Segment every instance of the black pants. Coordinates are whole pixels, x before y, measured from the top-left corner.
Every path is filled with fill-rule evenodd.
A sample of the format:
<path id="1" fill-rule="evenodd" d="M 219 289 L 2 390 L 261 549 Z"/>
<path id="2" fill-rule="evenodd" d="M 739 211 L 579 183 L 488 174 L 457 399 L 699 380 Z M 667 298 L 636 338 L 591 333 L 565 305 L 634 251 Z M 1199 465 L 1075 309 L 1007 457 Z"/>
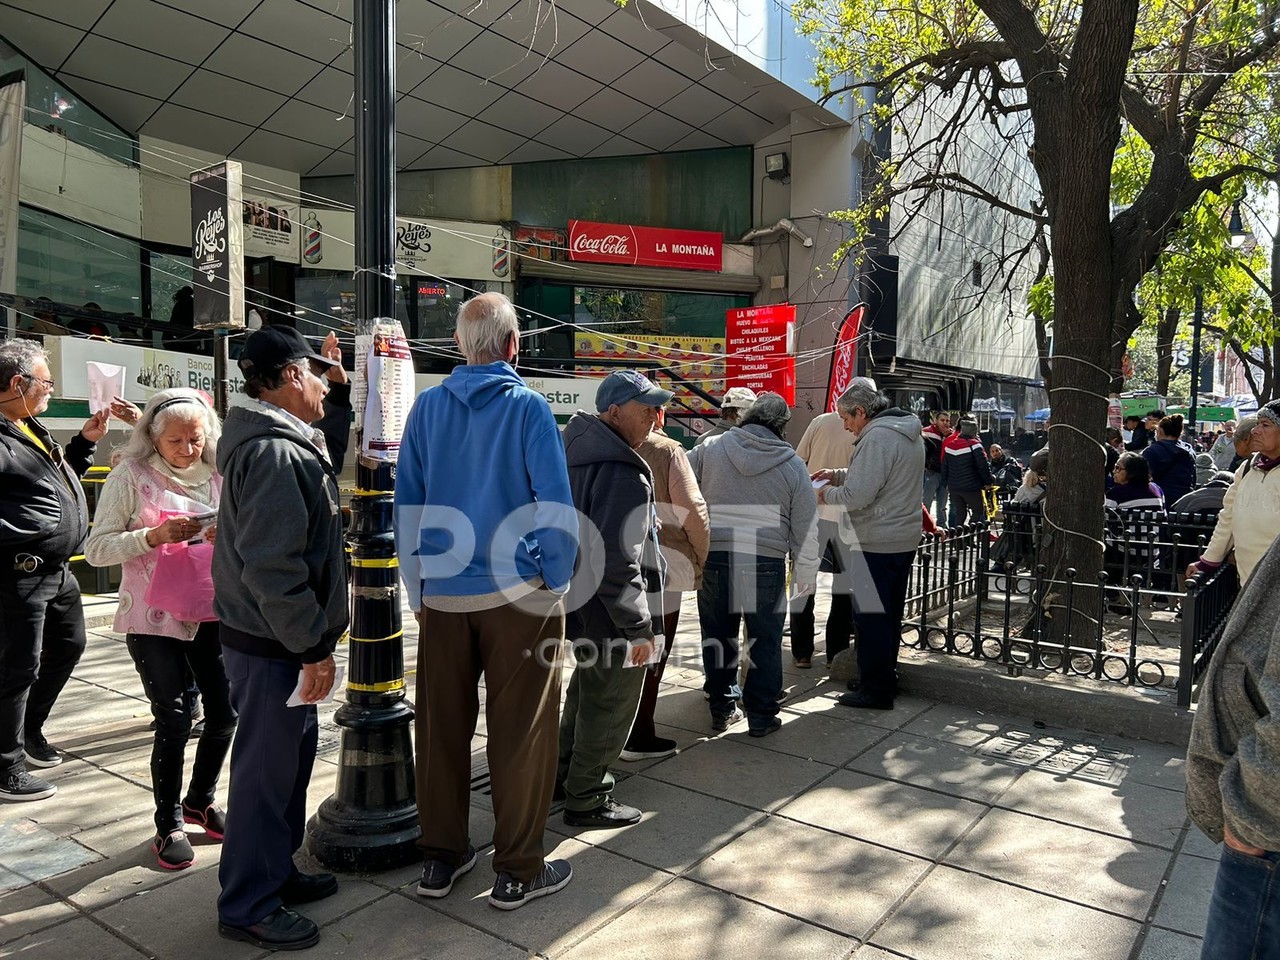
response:
<path id="1" fill-rule="evenodd" d="M 950 520 L 949 525 L 956 528 L 968 522 L 985 522 L 986 514 L 981 490 L 971 491 L 960 491 L 952 489 L 950 493 L 951 497 Z"/>
<path id="2" fill-rule="evenodd" d="M 838 523 L 820 518 L 818 523 L 819 555 L 824 558 L 823 570 L 829 564 L 834 575 L 832 587 L 831 604 L 825 627 L 826 663 L 830 664 L 837 654 L 848 648 L 853 627 L 853 609 L 849 589 L 849 547 L 839 538 Z M 810 593 L 801 606 L 793 606 L 790 615 L 790 648 L 793 659 L 811 659 L 814 653 L 815 621 L 815 595 Z"/>
<path id="3" fill-rule="evenodd" d="M 236 724 L 236 714 L 231 706 L 218 635 L 218 623 L 202 623 L 194 639 L 188 642 L 165 636 L 129 634 L 125 640 L 149 699 L 156 726 L 150 766 L 156 810 L 154 823 L 162 836 L 182 827 L 181 800 L 185 799 L 191 806 L 201 809 L 213 802 L 216 785 L 228 752 Z M 206 714 L 206 732 L 198 742 L 191 779 L 185 798 L 181 795 L 186 751 L 192 725 L 188 688 L 188 671 L 195 677 L 203 695 Z"/>
<path id="4" fill-rule="evenodd" d="M 221 891 L 218 902 L 219 921 L 234 926 L 248 926 L 259 922 L 281 905 L 279 889 L 296 871 L 292 858 L 304 840 L 307 790 L 318 745 L 317 708 L 313 705 L 289 707 L 285 704 L 298 682 L 301 667 L 298 662 L 257 657 L 224 646 L 223 657 L 233 705 L 240 716 L 232 751 L 227 807 L 227 828 L 219 868 Z"/>
<path id="5" fill-rule="evenodd" d="M 24 770 L 24 734 L 39 735 L 55 703 L 84 650 L 86 641 L 79 586 L 65 563 L 46 575 L 17 576 L 11 571 L 0 571 L 0 777 Z"/>
<path id="6" fill-rule="evenodd" d="M 856 650 L 862 688 L 872 697 L 891 699 L 896 695 L 897 685 L 896 669 L 901 639 L 902 622 L 914 551 L 896 553 L 855 552 L 852 557 L 851 570 L 853 585 L 854 619 L 858 636 Z"/>

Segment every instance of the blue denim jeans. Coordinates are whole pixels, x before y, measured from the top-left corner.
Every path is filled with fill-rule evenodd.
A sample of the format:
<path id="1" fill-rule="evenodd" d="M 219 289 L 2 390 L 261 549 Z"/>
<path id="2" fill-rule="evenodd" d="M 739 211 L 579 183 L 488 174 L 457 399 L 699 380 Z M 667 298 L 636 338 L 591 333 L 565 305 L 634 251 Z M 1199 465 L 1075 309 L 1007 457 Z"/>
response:
<path id="1" fill-rule="evenodd" d="M 698 599 L 706 687 L 713 717 L 731 715 L 740 696 L 752 730 L 766 727 L 778 712 L 777 696 L 782 686 L 781 645 L 786 613 L 785 600 L 786 578 L 784 559 L 737 555 L 717 550 L 708 555 Z M 742 689 L 737 683 L 739 660 L 739 628 L 745 618 L 749 647 L 749 669 Z"/>
<path id="2" fill-rule="evenodd" d="M 1212 895 L 1201 960 L 1280 960 L 1280 852 L 1269 852 L 1259 858 L 1235 851 L 1224 843 Z"/>
<path id="3" fill-rule="evenodd" d="M 926 471 L 923 478 L 922 497 L 923 505 L 930 510 L 938 524 L 945 526 L 948 520 L 947 510 L 948 498 L 948 488 L 941 483 L 941 471 L 932 472 Z"/>

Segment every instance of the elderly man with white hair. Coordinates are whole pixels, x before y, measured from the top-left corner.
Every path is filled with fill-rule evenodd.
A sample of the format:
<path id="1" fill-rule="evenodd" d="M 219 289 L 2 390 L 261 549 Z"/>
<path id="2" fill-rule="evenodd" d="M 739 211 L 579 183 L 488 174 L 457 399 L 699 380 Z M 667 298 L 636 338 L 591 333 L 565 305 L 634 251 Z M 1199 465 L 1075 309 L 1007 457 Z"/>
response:
<path id="1" fill-rule="evenodd" d="M 837 401 L 837 412 L 856 439 L 848 469 L 820 470 L 813 478 L 831 483 L 818 490 L 818 502 L 845 507 L 840 520 L 840 535 L 851 548 L 850 566 L 859 679 L 839 701 L 848 707 L 891 710 L 897 688 L 897 662 L 903 614 L 912 561 L 923 529 L 919 479 L 924 469 L 925 452 L 920 421 L 909 411 L 892 407 L 887 396 L 866 378 L 857 378 Z"/>

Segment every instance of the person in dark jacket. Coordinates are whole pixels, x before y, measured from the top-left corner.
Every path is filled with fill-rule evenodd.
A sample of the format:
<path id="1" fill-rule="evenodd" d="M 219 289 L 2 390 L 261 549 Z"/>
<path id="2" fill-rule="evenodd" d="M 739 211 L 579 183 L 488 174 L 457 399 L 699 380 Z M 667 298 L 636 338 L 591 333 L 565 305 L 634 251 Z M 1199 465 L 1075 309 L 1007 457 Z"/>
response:
<path id="1" fill-rule="evenodd" d="M 1162 418 L 1157 429 L 1155 442 L 1141 452 L 1150 467 L 1151 479 L 1163 492 L 1166 504 L 1174 503 L 1196 487 L 1196 467 L 1194 455 L 1179 443 L 1183 430 L 1183 418 L 1176 414 Z"/>
<path id="2" fill-rule="evenodd" d="M 1133 452 L 1141 452 L 1154 441 L 1154 435 L 1160 420 L 1165 416 L 1162 410 L 1153 410 L 1147 414 L 1145 418 L 1136 422 L 1132 431 L 1131 439 L 1126 445 L 1127 450 Z"/>
<path id="3" fill-rule="evenodd" d="M 994 443 L 989 446 L 990 459 L 989 463 L 992 476 L 992 481 L 997 487 L 1002 498 L 1009 498 L 1016 492 L 1022 481 L 1023 473 L 1023 466 L 1019 461 L 1006 453 L 1000 444 Z"/>
<path id="4" fill-rule="evenodd" d="M 300 874 L 291 859 L 302 843 L 307 793 L 318 740 L 316 703 L 329 696 L 335 677 L 334 648 L 350 622 L 337 480 L 321 433 L 312 425 L 323 417 L 327 371 L 334 362 L 318 354 L 294 328 L 269 324 L 247 337 L 239 361 L 249 402 L 228 412 L 216 462 L 224 478 L 212 572 L 225 669 L 239 723 L 234 740 L 227 805 L 229 816 L 220 865 L 219 933 L 264 949 L 302 949 L 319 940 L 317 924 L 288 907 L 336 894 L 338 881 L 330 874 Z M 303 706 L 286 705 L 296 687 Z"/>
<path id="5" fill-rule="evenodd" d="M 956 527 L 966 523 L 971 514 L 975 521 L 985 521 L 985 510 L 982 500 L 982 490 L 993 482 L 990 466 L 981 442 L 978 438 L 978 426 L 975 420 L 961 419 L 958 430 L 947 438 L 943 445 L 941 479 L 950 496 L 950 525 Z"/>
<path id="6" fill-rule="evenodd" d="M 28 772 L 28 766 L 46 768 L 61 764 L 62 756 L 44 739 L 43 726 L 84 649 L 86 640 L 79 588 L 69 568 L 69 558 L 80 551 L 88 532 L 86 501 L 79 479 L 92 466 L 97 443 L 106 434 L 109 410 L 92 416 L 63 451 L 36 417 L 45 411 L 55 388 L 44 349 L 30 340 L 10 340 L 0 343 L 0 801 L 38 801 L 55 795 L 56 786 Z M 111 410 L 130 421 L 136 408 L 119 400 Z"/>
<path id="7" fill-rule="evenodd" d="M 636 451 L 657 422 L 659 409 L 673 396 L 634 370 L 615 371 L 602 381 L 596 396 L 597 415 L 578 411 L 565 427 L 564 438 L 573 503 L 589 526 L 580 538 L 577 571 L 569 589 L 567 630 L 576 662 L 561 717 L 558 777 L 565 798 L 564 822 L 572 827 L 615 828 L 639 821 L 641 810 L 613 800 L 614 778 L 608 768 L 619 759 L 637 711 L 644 682 L 645 664 L 658 662 L 663 562 L 658 538 L 656 505 L 650 468 Z"/>

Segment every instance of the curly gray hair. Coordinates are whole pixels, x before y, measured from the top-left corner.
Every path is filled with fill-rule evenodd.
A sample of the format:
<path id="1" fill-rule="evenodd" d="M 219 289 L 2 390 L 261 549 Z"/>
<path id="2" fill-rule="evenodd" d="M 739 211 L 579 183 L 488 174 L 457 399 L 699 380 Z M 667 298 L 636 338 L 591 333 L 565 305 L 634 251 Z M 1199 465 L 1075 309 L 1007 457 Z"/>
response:
<path id="1" fill-rule="evenodd" d="M 35 341 L 24 339 L 6 339 L 0 343 L 0 390 L 7 390 L 14 376 L 30 376 L 32 367 L 35 363 L 48 360 L 48 355 L 42 346 Z"/>
<path id="2" fill-rule="evenodd" d="M 858 377 L 853 380 L 850 385 L 837 400 L 837 409 L 851 415 L 856 408 L 862 408 L 868 418 L 872 417 L 890 407 L 889 397 L 877 389 L 876 383 L 868 378 Z"/>
<path id="3" fill-rule="evenodd" d="M 112 455 L 113 462 L 122 462 L 127 460 L 142 461 L 156 453 L 155 441 L 171 422 L 199 422 L 204 429 L 205 441 L 202 453 L 202 461 L 211 467 L 216 468 L 217 443 L 221 435 L 221 424 L 218 417 L 202 394 L 189 388 L 171 388 L 157 393 L 149 400 L 129 439 Z"/>

